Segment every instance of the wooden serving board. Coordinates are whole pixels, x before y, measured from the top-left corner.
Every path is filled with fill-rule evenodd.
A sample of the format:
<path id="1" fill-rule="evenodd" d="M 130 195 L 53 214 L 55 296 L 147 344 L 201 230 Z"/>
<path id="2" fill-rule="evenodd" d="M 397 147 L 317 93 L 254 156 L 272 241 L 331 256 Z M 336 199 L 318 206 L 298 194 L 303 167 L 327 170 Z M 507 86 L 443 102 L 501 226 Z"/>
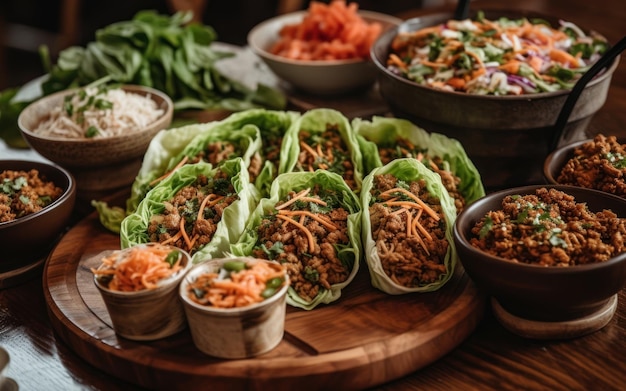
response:
<path id="1" fill-rule="evenodd" d="M 243 390 L 258 389 L 287 390 L 340 389 L 345 390 L 369 388 L 404 376 L 437 360 L 455 348 L 471 334 L 483 316 L 486 299 L 476 288 L 460 266 L 452 279 L 437 292 L 396 296 L 384 294 L 371 286 L 366 265 L 362 265 L 359 273 L 337 302 L 307 311 L 288 306 L 283 341 L 272 351 L 256 358 L 241 360 L 221 360 L 205 355 L 195 348 L 188 329 L 162 340 L 147 342 L 131 341 L 115 335 L 105 307 L 95 287 L 90 269 L 95 260 L 93 256 L 104 250 L 119 249 L 119 237 L 102 228 L 95 211 L 67 232 L 46 261 L 43 274 L 44 293 L 53 327 L 57 333 L 80 357 L 101 370 L 132 383 L 153 389 L 212 389 Z"/>

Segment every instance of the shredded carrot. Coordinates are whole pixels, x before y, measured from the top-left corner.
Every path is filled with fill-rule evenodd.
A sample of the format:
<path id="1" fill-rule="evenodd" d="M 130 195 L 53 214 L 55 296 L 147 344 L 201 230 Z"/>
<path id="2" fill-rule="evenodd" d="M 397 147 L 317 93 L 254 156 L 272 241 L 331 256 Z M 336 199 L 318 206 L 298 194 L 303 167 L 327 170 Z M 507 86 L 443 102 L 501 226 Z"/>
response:
<path id="1" fill-rule="evenodd" d="M 511 60 L 497 67 L 499 69 L 508 73 L 515 74 L 519 72 L 520 65 L 521 63 L 520 62 L 515 60 Z"/>
<path id="2" fill-rule="evenodd" d="M 312 147 L 302 141 L 300 141 L 300 146 L 304 149 L 310 154 L 316 157 L 318 156 L 317 152 L 311 148 Z"/>
<path id="3" fill-rule="evenodd" d="M 418 197 L 416 195 L 405 189 L 399 188 L 393 188 L 381 193 L 381 196 L 389 195 L 398 192 L 402 193 L 408 196 L 414 200 L 434 219 L 438 221 L 440 218 L 438 214 Z"/>
<path id="4" fill-rule="evenodd" d="M 400 57 L 393 53 L 389 55 L 388 64 L 391 65 L 395 65 L 403 69 L 408 69 L 408 65 L 401 60 Z"/>
<path id="5" fill-rule="evenodd" d="M 289 215 L 298 215 L 311 218 L 317 221 L 321 224 L 328 228 L 329 230 L 334 231 L 338 227 L 331 222 L 324 219 L 324 218 L 309 211 L 301 210 L 295 211 L 291 211 L 281 210 L 278 214 Z"/>
<path id="6" fill-rule="evenodd" d="M 311 189 L 310 188 L 306 188 L 301 191 L 293 196 L 291 199 L 275 207 L 278 210 L 285 208 L 295 202 L 299 199 L 305 196 L 309 193 Z"/>
<path id="7" fill-rule="evenodd" d="M 286 282 L 286 273 L 284 267 L 277 263 L 271 263 L 260 261 L 253 263 L 246 263 L 246 267 L 239 271 L 230 271 L 227 278 L 220 278 L 220 273 L 204 273 L 198 276 L 193 282 L 189 284 L 187 293 L 189 298 L 197 303 L 218 308 L 228 308 L 243 307 L 265 300 L 264 293 L 270 287 L 272 280 L 280 282 L 280 285 L 271 286 L 277 292 Z"/>
<path id="8" fill-rule="evenodd" d="M 180 223 L 179 228 L 183 238 L 186 244 L 188 249 L 190 250 L 192 249 L 192 245 L 190 240 L 186 232 L 184 224 L 185 224 L 185 219 L 181 217 L 180 219 Z"/>
<path id="9" fill-rule="evenodd" d="M 172 173 L 184 165 L 188 161 L 188 157 L 184 156 L 179 163 L 178 161 L 177 165 L 171 170 L 166 172 L 166 173 L 150 182 L 149 185 L 152 186 L 166 178 Z"/>
<path id="10" fill-rule="evenodd" d="M 159 243 L 162 245 L 166 245 L 170 243 L 176 242 L 177 240 L 181 238 L 182 234 L 183 233 L 179 230 L 175 235 L 173 235 L 169 238 Z"/>
<path id="11" fill-rule="evenodd" d="M 133 247 L 129 249 L 116 251 L 102 259 L 102 267 L 90 270 L 101 280 L 110 279 L 106 285 L 108 289 L 115 291 L 122 291 L 129 292 L 157 288 L 158 282 L 173 275 L 182 269 L 181 261 L 184 257 L 180 253 L 176 261 L 172 266 L 167 259 L 168 255 L 177 249 L 172 247 L 155 243 L 150 245 Z"/>
<path id="12" fill-rule="evenodd" d="M 285 215 L 277 214 L 276 216 L 281 219 L 286 221 L 294 225 L 303 231 L 307 237 L 308 241 L 308 245 L 311 252 L 313 252 L 315 248 L 315 241 L 311 232 L 302 224 Z"/>
<path id="13" fill-rule="evenodd" d="M 370 48 L 382 31 L 382 25 L 377 22 L 366 22 L 358 13 L 358 4 L 354 2 L 348 4 L 343 0 L 334 0 L 328 4 L 318 1 L 312 1 L 302 21 L 298 23 L 284 26 L 279 33 L 279 40 L 270 48 L 270 52 L 276 55 L 298 60 L 307 60 L 318 61 L 323 60 L 362 59 L 368 59 Z"/>
<path id="14" fill-rule="evenodd" d="M 216 195 L 212 194 L 208 194 L 203 200 L 199 207 L 199 208 L 197 216 L 196 221 L 199 221 L 203 219 L 204 212 L 204 208 L 206 207 L 208 202 Z"/>

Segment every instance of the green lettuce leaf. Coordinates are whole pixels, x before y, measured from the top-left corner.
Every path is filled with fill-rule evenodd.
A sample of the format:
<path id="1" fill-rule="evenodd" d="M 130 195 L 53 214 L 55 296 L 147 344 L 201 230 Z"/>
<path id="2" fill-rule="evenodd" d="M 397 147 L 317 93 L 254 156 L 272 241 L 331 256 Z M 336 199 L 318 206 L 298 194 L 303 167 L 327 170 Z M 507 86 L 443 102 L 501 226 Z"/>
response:
<path id="1" fill-rule="evenodd" d="M 283 135 L 292 126 L 299 114 L 295 112 L 258 109 L 253 109 L 235 113 L 222 120 L 199 124 L 192 124 L 159 132 L 152 141 L 147 150 L 141 167 L 131 189 L 131 195 L 126 204 L 127 214 L 135 211 L 139 203 L 152 187 L 152 182 L 174 168 L 182 160 L 184 156 L 193 157 L 209 142 L 220 141 L 229 141 L 242 144 L 247 146 L 246 151 L 241 155 L 247 168 L 250 163 L 252 156 L 256 153 L 260 153 L 263 160 L 261 171 L 255 181 L 256 186 L 265 193 L 269 192 L 271 182 L 278 172 L 278 165 L 263 158 L 266 153 L 264 149 L 270 140 Z"/>
<path id="2" fill-rule="evenodd" d="M 361 193 L 362 219 L 362 237 L 366 262 L 369 270 L 372 285 L 383 292 L 396 295 L 417 292 L 425 292 L 434 291 L 440 288 L 452 277 L 458 258 L 453 239 L 453 229 L 456 216 L 456 208 L 453 200 L 443 185 L 439 176 L 416 159 L 409 158 L 395 159 L 384 166 L 373 169 L 364 179 Z M 447 269 L 447 273 L 442 274 L 437 282 L 422 286 L 410 288 L 397 284 L 384 272 L 372 233 L 369 205 L 372 197 L 371 193 L 374 183 L 374 177 L 381 174 L 390 174 L 406 182 L 416 181 L 422 179 L 426 182 L 426 187 L 431 194 L 439 198 L 443 211 L 446 224 L 445 235 L 449 244 L 444 263 Z"/>
<path id="3" fill-rule="evenodd" d="M 394 145 L 394 140 L 402 138 L 410 141 L 413 145 L 427 150 L 426 155 L 440 157 L 449 164 L 450 171 L 461 179 L 459 190 L 468 204 L 484 196 L 485 192 L 479 172 L 466 153 L 462 145 L 459 141 L 438 133 L 429 133 L 409 121 L 402 119 L 382 117 L 373 117 L 371 121 L 358 118 L 352 119 L 352 127 L 356 134 L 362 152 L 364 169 L 366 174 L 378 167 L 382 166 L 378 151 L 378 146 Z"/>
<path id="4" fill-rule="evenodd" d="M 297 191 L 319 185 L 323 188 L 336 191 L 341 204 L 349 213 L 348 226 L 349 245 L 339 250 L 338 257 L 351 266 L 351 272 L 347 280 L 339 284 L 332 285 L 330 290 L 321 288 L 316 297 L 310 302 L 300 297 L 292 287 L 289 288 L 287 299 L 288 304 L 304 309 L 310 310 L 321 304 L 327 304 L 339 299 L 342 291 L 355 277 L 359 268 L 359 263 L 361 251 L 361 210 L 359 199 L 339 175 L 321 170 L 313 172 L 297 172 L 280 174 L 273 183 L 268 198 L 262 198 L 253 212 L 239 241 L 232 244 L 230 250 L 232 254 L 239 256 L 250 256 L 253 250 L 258 244 L 258 237 L 257 228 L 264 216 L 274 211 L 276 205 L 280 200 L 284 200 L 290 191 Z"/>
<path id="5" fill-rule="evenodd" d="M 312 109 L 303 114 L 291 130 L 285 137 L 283 147 L 283 151 L 289 151 L 287 157 L 280 162 L 279 173 L 283 173 L 297 171 L 307 171 L 303 168 L 299 167 L 298 160 L 300 153 L 300 149 L 299 136 L 301 132 L 306 131 L 313 135 L 320 135 L 327 130 L 328 126 L 336 126 L 349 152 L 351 161 L 354 167 L 354 180 L 357 186 L 352 190 L 358 193 L 360 189 L 363 176 L 363 172 L 361 152 L 356 136 L 352 130 L 348 119 L 341 112 L 331 109 Z M 335 173 L 333 166 L 326 170 Z"/>
<path id="6" fill-rule="evenodd" d="M 122 221 L 120 232 L 121 248 L 127 248 L 133 245 L 149 242 L 147 230 L 151 217 L 162 212 L 165 207 L 163 202 L 172 198 L 184 187 L 193 184 L 199 175 L 213 177 L 220 169 L 227 173 L 239 198 L 223 210 L 222 219 L 219 223 L 211 241 L 191 255 L 194 263 L 210 258 L 223 257 L 228 251 L 231 243 L 236 241 L 240 238 L 248 218 L 255 207 L 259 197 L 257 189 L 249 181 L 248 173 L 242 158 L 237 158 L 226 162 L 218 168 L 203 162 L 183 166 L 148 192 L 145 197 L 139 204 L 136 211 L 128 216 Z"/>

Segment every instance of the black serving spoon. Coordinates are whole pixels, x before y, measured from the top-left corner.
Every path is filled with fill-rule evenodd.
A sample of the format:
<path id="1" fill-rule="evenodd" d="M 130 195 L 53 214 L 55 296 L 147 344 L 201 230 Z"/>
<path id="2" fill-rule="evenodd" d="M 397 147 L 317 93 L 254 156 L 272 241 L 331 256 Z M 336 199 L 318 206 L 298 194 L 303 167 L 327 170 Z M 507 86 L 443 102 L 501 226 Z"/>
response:
<path id="1" fill-rule="evenodd" d="M 549 147 L 550 152 L 557 148 L 560 139 L 569 118 L 579 97 L 586 86 L 598 73 L 610 65 L 620 54 L 626 47 L 626 36 L 623 36 L 616 44 L 609 48 L 593 66 L 586 72 L 582 76 L 575 84 L 568 96 L 560 112 L 554 127 L 553 138 Z"/>
<path id="2" fill-rule="evenodd" d="M 457 4 L 456 8 L 454 12 L 454 19 L 457 20 L 462 20 L 467 19 L 469 14 L 469 10 L 470 0 L 459 0 Z"/>

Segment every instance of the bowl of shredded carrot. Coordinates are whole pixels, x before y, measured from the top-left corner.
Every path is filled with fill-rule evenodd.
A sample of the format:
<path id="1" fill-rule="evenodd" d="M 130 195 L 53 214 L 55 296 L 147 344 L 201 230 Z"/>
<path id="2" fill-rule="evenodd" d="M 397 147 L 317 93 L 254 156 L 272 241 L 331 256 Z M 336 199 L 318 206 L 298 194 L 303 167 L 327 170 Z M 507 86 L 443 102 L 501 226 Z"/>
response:
<path id="1" fill-rule="evenodd" d="M 341 94 L 369 87 L 376 81 L 376 70 L 370 58 L 371 47 L 380 34 L 400 24 L 401 20 L 392 16 L 372 11 L 359 10 L 357 2 L 333 1 L 328 4 L 313 0 L 306 10 L 280 15 L 260 23 L 250 31 L 247 38 L 249 46 L 288 87 L 306 93 L 321 95 Z"/>
<path id="2" fill-rule="evenodd" d="M 193 266 L 180 284 L 179 294 L 183 303 L 193 341 L 196 347 L 204 353 L 215 357 L 232 359 L 252 357 L 268 352 L 277 346 L 283 338 L 286 307 L 286 294 L 290 284 L 289 276 L 284 266 L 277 262 L 247 257 L 234 257 L 205 260 Z"/>
<path id="3" fill-rule="evenodd" d="M 157 340 L 174 334 L 187 327 L 184 311 L 178 296 L 178 286 L 185 274 L 191 267 L 191 259 L 189 254 L 183 250 L 172 246 L 155 243 L 146 243 L 115 251 L 106 251 L 96 256 L 100 262 L 99 266 L 92 269 L 95 284 L 102 296 L 116 333 L 125 338 L 135 340 Z"/>
<path id="4" fill-rule="evenodd" d="M 564 129 L 555 129 L 555 124 L 573 86 L 611 45 L 600 33 L 554 17 L 518 10 L 476 10 L 466 20 L 454 20 L 452 13 L 437 13 L 406 20 L 399 26 L 381 35 L 372 48 L 372 59 L 379 72 L 378 89 L 395 116 L 407 119 L 430 132 L 441 133 L 460 141 L 480 172 L 486 187 L 493 189 L 543 182 L 542 166 L 544 160 L 555 146 L 587 138 L 585 131 L 593 116 L 605 103 L 612 76 L 618 64 L 618 59 L 587 84 L 576 104 Z"/>

